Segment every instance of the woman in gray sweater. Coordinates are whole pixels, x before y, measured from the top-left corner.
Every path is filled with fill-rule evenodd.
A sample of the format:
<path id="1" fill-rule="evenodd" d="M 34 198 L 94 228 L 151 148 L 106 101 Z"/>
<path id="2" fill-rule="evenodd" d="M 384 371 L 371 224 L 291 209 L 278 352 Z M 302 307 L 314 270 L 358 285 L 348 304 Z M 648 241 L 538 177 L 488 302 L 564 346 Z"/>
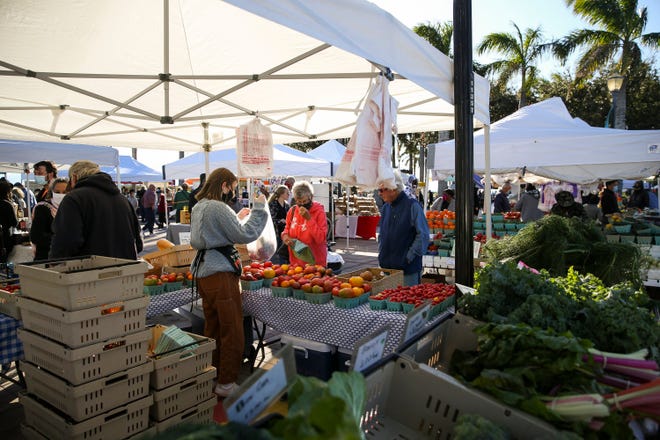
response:
<path id="1" fill-rule="evenodd" d="M 243 358 L 244 341 L 241 290 L 239 277 L 242 269 L 240 259 L 233 244 L 246 244 L 257 239 L 265 227 L 269 213 L 266 209 L 265 197 L 262 193 L 255 199 L 252 210 L 244 208 L 236 214 L 231 206 L 238 180 L 232 172 L 225 168 L 218 168 L 211 173 L 196 197 L 198 201 L 194 206 L 191 216 L 191 246 L 197 250 L 197 254 L 191 266 L 191 270 L 197 281 L 197 286 L 202 300 L 205 319 L 204 335 L 216 339 L 216 349 L 213 354 L 213 364 L 217 370 L 217 384 L 214 391 L 219 397 L 228 397 L 239 387 L 236 383 Z M 240 221 L 249 215 L 246 222 Z"/>

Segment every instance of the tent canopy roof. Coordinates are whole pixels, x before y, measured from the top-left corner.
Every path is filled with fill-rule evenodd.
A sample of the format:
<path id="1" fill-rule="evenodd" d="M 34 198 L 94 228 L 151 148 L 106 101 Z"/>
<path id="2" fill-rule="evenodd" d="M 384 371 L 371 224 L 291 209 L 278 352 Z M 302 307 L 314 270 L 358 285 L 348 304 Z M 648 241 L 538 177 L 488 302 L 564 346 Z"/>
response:
<path id="1" fill-rule="evenodd" d="M 655 175 L 660 168 L 660 130 L 625 130 L 591 127 L 579 118 L 572 118 L 561 99 L 554 97 L 539 103 L 527 106 L 492 124 L 490 130 L 490 172 L 494 174 L 529 173 L 551 179 L 583 184 L 612 179 L 639 179 Z M 455 153 L 453 140 L 429 146 L 429 167 L 439 179 L 454 173 Z M 486 172 L 485 161 L 484 128 L 474 134 L 474 172 L 481 173 Z"/>
<path id="2" fill-rule="evenodd" d="M 316 158 L 332 162 L 333 164 L 334 171 L 336 171 L 346 150 L 346 147 L 336 140 L 333 139 L 328 141 L 308 152 L 309 155 Z"/>
<path id="3" fill-rule="evenodd" d="M 273 175 L 278 176 L 291 175 L 295 176 L 330 177 L 330 162 L 314 158 L 303 152 L 281 144 L 274 144 L 273 149 Z M 183 158 L 177 161 L 164 165 L 166 179 L 184 179 L 198 176 L 205 171 L 205 160 L 204 153 L 200 152 Z M 228 168 L 235 173 L 237 172 L 236 149 L 222 149 L 209 152 L 209 169 L 213 170 L 220 167 Z"/>
<path id="4" fill-rule="evenodd" d="M 119 158 L 119 167 L 120 177 L 122 182 L 138 182 L 161 181 L 163 180 L 162 173 L 155 170 L 129 156 L 120 155 Z M 114 167 L 105 166 L 100 169 L 109 174 L 116 180 L 116 168 Z"/>
<path id="5" fill-rule="evenodd" d="M 0 162 L 9 164 L 14 163 L 20 165 L 24 163 L 32 164 L 44 160 L 48 160 L 56 164 L 66 164 L 70 165 L 79 160 L 88 160 L 101 165 L 116 166 L 119 162 L 119 156 L 118 151 L 112 148 L 82 144 L 51 142 L 38 142 L 7 139 L 0 139 Z"/>
<path id="6" fill-rule="evenodd" d="M 206 142 L 214 148 L 235 145 L 235 128 L 257 115 L 272 128 L 275 143 L 349 137 L 371 80 L 387 67 L 395 76 L 389 91 L 400 102 L 398 120 L 399 133 L 453 128 L 453 62 L 389 14 L 366 0 L 335 0 L 331 2 L 301 2 L 297 0 L 170 0 L 166 2 L 119 0 L 93 2 L 24 0 L 0 3 L 0 71 L 0 137 L 36 140 L 66 140 L 97 145 L 200 151 Z M 474 74 L 475 123 L 488 123 L 488 81 Z"/>

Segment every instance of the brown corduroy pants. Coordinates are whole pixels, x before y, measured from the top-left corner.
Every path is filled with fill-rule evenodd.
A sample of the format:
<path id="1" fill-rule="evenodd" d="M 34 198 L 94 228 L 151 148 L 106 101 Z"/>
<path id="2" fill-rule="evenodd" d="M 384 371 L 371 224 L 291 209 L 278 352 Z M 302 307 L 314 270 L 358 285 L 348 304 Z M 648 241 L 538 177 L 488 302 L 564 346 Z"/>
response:
<path id="1" fill-rule="evenodd" d="M 213 364 L 217 369 L 218 383 L 225 384 L 237 381 L 242 362 L 244 346 L 243 318 L 240 281 L 237 275 L 227 272 L 219 272 L 210 276 L 198 279 L 197 284 L 199 292 L 203 302 L 203 309 L 205 317 L 204 335 L 216 339 L 216 349 L 213 353 Z"/>

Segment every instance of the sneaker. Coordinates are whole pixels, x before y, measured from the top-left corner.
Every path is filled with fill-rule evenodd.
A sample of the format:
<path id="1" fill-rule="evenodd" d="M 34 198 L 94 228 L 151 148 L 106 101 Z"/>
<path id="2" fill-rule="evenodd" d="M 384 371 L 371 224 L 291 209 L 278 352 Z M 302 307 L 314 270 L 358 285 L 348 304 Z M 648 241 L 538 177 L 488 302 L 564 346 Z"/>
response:
<path id="1" fill-rule="evenodd" d="M 237 391 L 239 387 L 236 383 L 225 384 L 221 384 L 217 383 L 215 387 L 214 392 L 217 396 L 224 398 L 228 397 Z"/>

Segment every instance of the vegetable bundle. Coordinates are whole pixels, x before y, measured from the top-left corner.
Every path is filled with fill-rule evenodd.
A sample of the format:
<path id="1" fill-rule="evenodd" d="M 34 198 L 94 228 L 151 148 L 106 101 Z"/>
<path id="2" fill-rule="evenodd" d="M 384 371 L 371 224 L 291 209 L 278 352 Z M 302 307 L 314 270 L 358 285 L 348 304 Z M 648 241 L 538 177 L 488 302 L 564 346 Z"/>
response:
<path id="1" fill-rule="evenodd" d="M 579 219 L 550 215 L 528 225 L 515 235 L 499 240 L 490 240 L 485 247 L 486 254 L 491 260 L 502 261 L 510 260 L 521 261 L 537 269 L 546 269 L 552 276 L 564 276 L 571 266 L 581 273 L 591 273 L 601 279 L 605 285 L 613 285 L 628 280 L 638 287 L 642 286 L 640 272 L 642 261 L 640 250 L 633 244 L 608 242 L 599 227 L 593 222 L 586 222 Z"/>

